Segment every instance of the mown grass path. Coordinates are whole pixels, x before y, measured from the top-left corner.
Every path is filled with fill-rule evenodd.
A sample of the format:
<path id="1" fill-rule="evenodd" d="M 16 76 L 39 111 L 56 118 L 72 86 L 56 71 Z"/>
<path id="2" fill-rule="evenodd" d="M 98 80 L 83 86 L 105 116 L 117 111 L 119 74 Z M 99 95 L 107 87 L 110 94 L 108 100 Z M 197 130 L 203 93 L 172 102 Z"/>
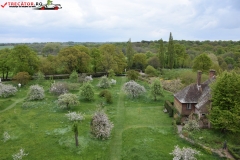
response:
<path id="1" fill-rule="evenodd" d="M 0 111 L 0 113 L 2 113 L 8 110 L 13 108 L 13 106 L 14 108 L 16 104 L 20 102 L 24 101 L 25 97 L 24 98 L 18 99 L 13 103 L 6 108 L 4 110 Z"/>
<path id="2" fill-rule="evenodd" d="M 119 160 L 121 159 L 122 145 L 122 132 L 124 129 L 125 110 L 124 101 L 124 94 L 120 87 L 120 89 L 119 96 L 117 104 L 117 110 L 116 119 L 116 123 L 114 125 L 114 132 L 110 146 L 110 155 L 109 159 L 114 160 Z M 125 80 L 125 79 L 123 76 L 121 79 L 121 87 L 124 84 Z"/>

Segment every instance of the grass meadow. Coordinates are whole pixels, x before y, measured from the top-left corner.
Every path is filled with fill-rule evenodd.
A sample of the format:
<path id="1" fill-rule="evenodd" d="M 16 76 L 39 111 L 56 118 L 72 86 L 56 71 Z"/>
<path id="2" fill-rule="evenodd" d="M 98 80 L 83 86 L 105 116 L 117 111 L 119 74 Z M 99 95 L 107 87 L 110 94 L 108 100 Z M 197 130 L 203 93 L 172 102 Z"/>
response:
<path id="1" fill-rule="evenodd" d="M 97 88 L 98 78 L 94 79 L 92 83 L 95 87 L 95 100 L 91 102 L 87 102 L 80 98 L 80 103 L 77 107 L 72 107 L 70 111 L 78 111 L 85 114 L 85 119 L 78 124 L 79 140 L 79 147 L 75 146 L 74 134 L 72 130 L 72 124 L 65 115 L 69 110 L 59 109 L 56 102 L 57 97 L 49 93 L 50 81 L 46 80 L 41 83 L 45 90 L 45 99 L 40 101 L 36 101 L 22 108 L 22 104 L 26 102 L 26 98 L 28 91 L 30 85 L 38 83 L 35 81 L 30 81 L 27 85 L 20 88 L 16 95 L 8 98 L 0 98 L 0 146 L 1 160 L 7 160 L 12 159 L 12 155 L 16 153 L 22 148 L 29 154 L 22 159 L 35 160 L 41 160 L 45 159 L 52 160 L 71 160 L 75 159 L 82 160 L 157 160 L 168 160 L 174 158 L 169 153 L 173 150 L 175 145 L 195 148 L 177 136 L 172 124 L 172 120 L 167 114 L 163 112 L 163 105 L 165 100 L 173 100 L 172 94 L 165 91 L 165 96 L 160 98 L 156 101 L 152 100 L 148 92 L 143 96 L 137 99 L 131 99 L 124 94 L 122 90 L 122 85 L 128 80 L 124 77 L 116 77 L 117 84 L 110 88 L 113 98 L 113 104 L 105 104 L 104 109 L 113 123 L 114 127 L 110 139 L 103 141 L 94 138 L 90 133 L 90 123 L 92 116 L 101 102 L 106 101 L 102 98 L 98 97 L 98 95 L 102 89 Z M 199 160 L 216 160 L 220 158 L 200 150 L 202 155 L 197 157 Z M 76 83 L 74 88 L 69 92 L 77 94 L 81 83 Z M 3 142 L 3 134 L 6 130 L 11 137 L 8 141 Z M 149 91 L 149 85 L 144 82 L 139 82 Z M 69 80 L 58 80 L 67 82 Z"/>

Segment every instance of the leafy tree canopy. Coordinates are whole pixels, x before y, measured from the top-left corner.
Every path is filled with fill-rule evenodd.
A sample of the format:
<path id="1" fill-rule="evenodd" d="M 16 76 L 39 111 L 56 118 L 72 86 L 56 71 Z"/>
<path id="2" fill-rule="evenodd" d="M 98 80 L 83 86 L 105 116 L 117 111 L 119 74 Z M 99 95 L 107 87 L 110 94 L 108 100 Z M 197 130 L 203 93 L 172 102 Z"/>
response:
<path id="1" fill-rule="evenodd" d="M 195 73 L 197 70 L 201 70 L 203 73 L 207 73 L 212 65 L 212 61 L 211 60 L 207 55 L 208 54 L 204 53 L 199 55 L 194 59 L 193 70 Z"/>
<path id="2" fill-rule="evenodd" d="M 222 130 L 223 131 L 240 132 L 240 79 L 240 75 L 239 75 L 234 72 L 224 72 L 223 74 L 218 77 L 217 78 L 216 82 L 212 85 L 211 90 L 212 88 L 212 106 L 210 112 L 210 120 L 212 124 L 213 128 Z"/>

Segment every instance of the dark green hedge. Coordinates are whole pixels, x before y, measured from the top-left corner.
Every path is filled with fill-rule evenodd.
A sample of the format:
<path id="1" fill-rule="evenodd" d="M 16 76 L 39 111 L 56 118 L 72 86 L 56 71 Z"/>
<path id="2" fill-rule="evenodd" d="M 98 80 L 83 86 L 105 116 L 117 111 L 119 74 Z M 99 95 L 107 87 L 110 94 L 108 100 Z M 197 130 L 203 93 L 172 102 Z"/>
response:
<path id="1" fill-rule="evenodd" d="M 169 117 L 173 117 L 174 113 L 175 113 L 175 109 L 173 105 L 173 102 L 171 102 L 167 100 L 166 99 L 164 106 L 167 110 L 169 114 Z"/>

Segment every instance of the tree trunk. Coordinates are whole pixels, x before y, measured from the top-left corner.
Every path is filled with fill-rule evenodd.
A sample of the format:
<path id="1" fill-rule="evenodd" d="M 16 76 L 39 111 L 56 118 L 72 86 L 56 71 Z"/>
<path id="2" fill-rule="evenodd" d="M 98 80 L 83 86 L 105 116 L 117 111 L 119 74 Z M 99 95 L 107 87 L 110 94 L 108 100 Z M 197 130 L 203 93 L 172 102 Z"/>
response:
<path id="1" fill-rule="evenodd" d="M 8 79 L 8 74 L 9 72 L 7 70 L 6 77 L 4 78 Z"/>
<path id="2" fill-rule="evenodd" d="M 4 79 L 4 72 L 3 70 L 2 75 L 3 81 Z"/>
<path id="3" fill-rule="evenodd" d="M 78 140 L 78 132 L 75 133 L 75 138 L 76 146 L 78 146 L 79 145 Z"/>

